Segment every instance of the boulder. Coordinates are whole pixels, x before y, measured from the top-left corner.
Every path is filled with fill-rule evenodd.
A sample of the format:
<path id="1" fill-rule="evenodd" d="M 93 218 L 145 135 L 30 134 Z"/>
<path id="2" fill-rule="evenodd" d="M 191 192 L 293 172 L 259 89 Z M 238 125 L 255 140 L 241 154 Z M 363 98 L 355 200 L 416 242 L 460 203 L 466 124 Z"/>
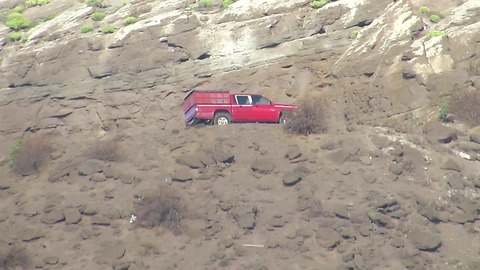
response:
<path id="1" fill-rule="evenodd" d="M 457 139 L 457 132 L 454 128 L 448 127 L 444 125 L 438 121 L 434 120 L 436 121 L 431 121 L 424 125 L 423 131 L 426 135 L 427 139 L 430 143 L 442 143 L 444 144 L 449 143 Z"/>
<path id="2" fill-rule="evenodd" d="M 300 173 L 296 172 L 288 172 L 290 173 L 286 173 L 283 178 L 283 184 L 286 186 L 292 186 L 296 184 L 302 180 L 302 176 Z"/>
<path id="3" fill-rule="evenodd" d="M 192 172 L 191 171 L 187 169 L 182 169 L 184 170 L 177 170 L 172 173 L 172 181 L 181 182 L 185 182 L 193 180 L 194 176 Z"/>
<path id="4" fill-rule="evenodd" d="M 469 130 L 469 137 L 471 141 L 476 143 L 479 144 L 480 144 L 480 125 Z"/>
<path id="5" fill-rule="evenodd" d="M 340 242 L 341 241 L 341 237 L 334 229 L 330 228 L 323 227 L 316 230 L 316 238 L 319 244 L 323 247 L 327 249 L 332 249 L 336 247 Z"/>
<path id="6" fill-rule="evenodd" d="M 272 172 L 273 171 L 275 167 L 274 163 L 271 159 L 267 159 L 266 158 L 262 159 L 258 159 L 254 160 L 251 166 L 252 171 L 255 172 L 263 174 L 267 174 Z"/>
<path id="7" fill-rule="evenodd" d="M 55 210 L 48 213 L 44 214 L 42 218 L 41 217 L 41 222 L 47 224 L 54 224 L 65 220 L 64 212 Z"/>
<path id="8" fill-rule="evenodd" d="M 81 218 L 81 214 L 79 210 L 74 208 L 66 208 L 63 213 L 65 218 L 65 223 L 68 224 L 76 224 L 80 222 Z"/>
<path id="9" fill-rule="evenodd" d="M 95 173 L 99 173 L 103 171 L 103 170 L 106 166 L 104 162 L 99 160 L 91 159 L 87 160 L 86 160 L 78 165 L 77 168 L 79 175 L 83 176 L 87 176 Z"/>
<path id="10" fill-rule="evenodd" d="M 442 243 L 440 236 L 437 234 L 435 234 L 424 229 L 418 228 L 413 228 L 407 235 L 408 240 L 419 250 L 424 251 L 434 251 L 440 247 Z"/>
<path id="11" fill-rule="evenodd" d="M 190 168 L 195 169 L 201 168 L 205 167 L 205 166 L 202 161 L 202 156 L 200 155 L 193 154 L 189 154 L 187 155 L 183 155 L 179 157 L 177 157 L 176 162 L 179 164 L 190 167 Z"/>

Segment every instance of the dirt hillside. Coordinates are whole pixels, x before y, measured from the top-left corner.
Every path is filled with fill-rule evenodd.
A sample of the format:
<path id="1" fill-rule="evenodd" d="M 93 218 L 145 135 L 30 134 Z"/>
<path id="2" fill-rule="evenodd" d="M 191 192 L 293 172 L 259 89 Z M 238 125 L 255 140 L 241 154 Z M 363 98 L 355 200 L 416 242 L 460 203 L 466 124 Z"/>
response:
<path id="1" fill-rule="evenodd" d="M 480 115 L 480 21 L 480 0 L 435 1 L 405 0 L 274 1 L 270 0 L 198 1 L 5 0 L 0 2 L 0 178 L 0 269 L 251 269 L 480 270 Z M 303 135 L 289 134 L 278 124 L 243 124 L 185 127 L 181 102 L 191 89 L 227 89 L 233 92 L 260 93 L 278 102 L 302 104 L 302 99 L 324 99 L 326 133 Z"/>

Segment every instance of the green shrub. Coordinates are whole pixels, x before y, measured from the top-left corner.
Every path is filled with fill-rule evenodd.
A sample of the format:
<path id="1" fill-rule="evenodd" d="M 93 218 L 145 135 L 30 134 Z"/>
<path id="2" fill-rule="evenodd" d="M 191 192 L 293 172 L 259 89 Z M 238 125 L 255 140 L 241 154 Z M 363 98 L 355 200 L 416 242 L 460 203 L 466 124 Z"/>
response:
<path id="1" fill-rule="evenodd" d="M 99 21 L 103 20 L 106 16 L 107 15 L 103 12 L 94 12 L 90 17 L 91 19 L 95 21 Z"/>
<path id="2" fill-rule="evenodd" d="M 351 33 L 350 38 L 352 39 L 356 39 L 360 31 L 358 30 L 353 30 Z"/>
<path id="3" fill-rule="evenodd" d="M 21 32 L 9 32 L 7 36 L 10 41 L 19 41 L 21 40 L 23 36 Z"/>
<path id="4" fill-rule="evenodd" d="M 289 115 L 285 121 L 284 130 L 288 133 L 293 134 L 306 135 L 314 133 L 323 133 L 327 130 L 326 125 L 325 104 L 324 100 L 318 97 L 312 98 L 304 98 L 300 100 L 299 107 L 299 111 Z"/>
<path id="5" fill-rule="evenodd" d="M 213 4 L 213 0 L 199 0 L 198 5 L 200 7 L 211 7 Z"/>
<path id="6" fill-rule="evenodd" d="M 429 19 L 430 21 L 434 23 L 438 23 L 441 19 L 442 18 L 438 15 L 434 14 L 430 16 Z"/>
<path id="7" fill-rule="evenodd" d="M 41 6 L 46 4 L 50 2 L 50 0 L 26 0 L 25 5 L 26 3 L 27 7 Z"/>
<path id="8" fill-rule="evenodd" d="M 448 112 L 448 108 L 446 104 L 444 103 L 439 106 L 438 119 L 443 122 L 445 122 L 447 119 Z"/>
<path id="9" fill-rule="evenodd" d="M 23 29 L 29 28 L 31 26 L 31 22 L 22 15 L 23 14 L 17 13 L 16 12 L 8 15 L 7 20 L 5 23 L 6 26 L 16 31 Z"/>
<path id="10" fill-rule="evenodd" d="M 426 6 L 422 6 L 419 8 L 419 12 L 423 14 L 426 14 L 430 12 L 429 8 Z"/>
<path id="11" fill-rule="evenodd" d="M 129 16 L 125 18 L 123 22 L 124 22 L 125 25 L 129 25 L 137 22 L 138 20 L 137 18 L 132 16 Z"/>
<path id="12" fill-rule="evenodd" d="M 311 2 L 310 1 L 310 5 L 311 7 L 316 9 L 321 8 L 327 4 L 328 2 L 329 4 L 329 0 L 315 0 Z"/>
<path id="13" fill-rule="evenodd" d="M 9 157 L 8 164 L 12 167 L 13 167 L 17 159 L 20 148 L 21 149 L 23 142 L 23 140 L 17 139 L 12 146 L 12 150 Z"/>
<path id="14" fill-rule="evenodd" d="M 19 6 L 14 6 L 16 7 L 12 10 L 16 13 L 21 13 L 25 10 L 25 6 L 21 5 L 17 5 Z"/>
<path id="15" fill-rule="evenodd" d="M 84 25 L 80 27 L 80 31 L 81 33 L 85 33 L 92 32 L 94 29 L 92 25 Z"/>
<path id="16" fill-rule="evenodd" d="M 443 36 L 445 33 L 444 31 L 438 30 L 433 30 L 435 31 L 431 31 L 427 33 L 427 37 L 430 38 L 439 36 Z"/>
<path id="17" fill-rule="evenodd" d="M 109 25 L 105 26 L 100 29 L 101 32 L 105 34 L 114 33 L 116 31 L 116 27 Z"/>
<path id="18" fill-rule="evenodd" d="M 228 8 L 231 4 L 235 3 L 237 0 L 223 0 L 223 6 L 224 8 Z"/>
<path id="19" fill-rule="evenodd" d="M 106 7 L 106 6 L 103 1 L 104 0 L 86 0 L 87 7 L 88 6 L 103 8 Z"/>

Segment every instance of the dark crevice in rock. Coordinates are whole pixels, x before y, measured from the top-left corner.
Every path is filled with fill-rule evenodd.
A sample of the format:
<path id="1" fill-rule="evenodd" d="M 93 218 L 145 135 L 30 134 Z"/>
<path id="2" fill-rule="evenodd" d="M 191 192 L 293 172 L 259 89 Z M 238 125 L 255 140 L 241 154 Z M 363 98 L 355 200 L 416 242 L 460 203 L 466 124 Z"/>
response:
<path id="1" fill-rule="evenodd" d="M 373 21 L 372 19 L 368 19 L 361 21 L 354 25 L 354 26 L 363 27 L 370 25 Z"/>
<path id="2" fill-rule="evenodd" d="M 180 48 L 185 49 L 183 46 L 173 43 L 167 42 L 167 45 L 170 47 L 176 48 Z"/>
<path id="3" fill-rule="evenodd" d="M 324 27 L 321 27 L 318 31 L 313 34 L 314 35 L 319 34 L 323 34 L 327 32 L 325 30 Z"/>
<path id="4" fill-rule="evenodd" d="M 208 53 L 204 53 L 197 57 L 197 60 L 202 60 L 210 58 L 211 55 Z"/>
<path id="5" fill-rule="evenodd" d="M 269 43 L 264 45 L 259 48 L 261 49 L 270 48 L 274 48 L 278 46 L 280 43 L 281 42 L 271 42 L 273 43 Z"/>

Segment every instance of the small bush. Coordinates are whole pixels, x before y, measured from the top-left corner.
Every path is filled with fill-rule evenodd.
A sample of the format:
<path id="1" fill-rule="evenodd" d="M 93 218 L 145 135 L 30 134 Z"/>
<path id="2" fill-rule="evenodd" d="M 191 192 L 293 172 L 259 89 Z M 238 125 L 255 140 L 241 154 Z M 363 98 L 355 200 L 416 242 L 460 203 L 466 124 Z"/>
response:
<path id="1" fill-rule="evenodd" d="M 430 16 L 429 19 L 430 21 L 434 23 L 438 23 L 441 19 L 442 18 L 438 15 L 434 14 Z"/>
<path id="2" fill-rule="evenodd" d="M 30 265 L 30 258 L 25 248 L 14 246 L 5 250 L 0 250 L 0 269 L 8 270 L 23 269 L 27 269 Z"/>
<path id="3" fill-rule="evenodd" d="M 289 117 L 284 126 L 284 130 L 288 133 L 293 134 L 307 135 L 313 133 L 324 133 L 326 130 L 325 103 L 323 100 L 318 97 L 313 98 L 305 98 L 301 100 L 299 106 L 300 110 L 294 113 Z"/>
<path id="4" fill-rule="evenodd" d="M 50 0 L 28 0 L 24 3 L 28 6 L 27 7 L 41 6 L 46 4 L 50 2 Z"/>
<path id="5" fill-rule="evenodd" d="M 105 5 L 103 0 L 86 0 L 87 7 L 88 6 L 97 7 L 99 8 L 103 8 L 107 6 Z"/>
<path id="6" fill-rule="evenodd" d="M 358 30 L 353 30 L 351 33 L 350 38 L 352 39 L 356 39 L 357 38 L 360 31 Z"/>
<path id="7" fill-rule="evenodd" d="M 431 31 L 427 33 L 427 37 L 430 38 L 439 36 L 443 36 L 445 33 L 444 31 L 436 30 L 432 31 Z"/>
<path id="8" fill-rule="evenodd" d="M 109 25 L 107 26 L 105 26 L 100 29 L 101 32 L 105 34 L 114 33 L 116 31 L 116 27 Z"/>
<path id="9" fill-rule="evenodd" d="M 120 160 L 122 156 L 121 153 L 119 145 L 116 141 L 107 140 L 109 141 L 99 141 L 93 144 L 90 148 L 88 152 L 89 157 L 95 159 L 107 161 L 116 161 Z"/>
<path id="10" fill-rule="evenodd" d="M 53 149 L 50 145 L 50 140 L 44 135 L 40 134 L 36 134 L 23 142 L 18 143 L 18 140 L 12 148 L 12 152 L 10 158 L 10 163 L 13 167 L 13 170 L 21 175 L 27 175 L 38 171 L 48 160 L 49 156 Z"/>
<path id="11" fill-rule="evenodd" d="M 19 6 L 14 6 L 16 7 L 12 10 L 16 13 L 21 13 L 25 10 L 25 6 L 21 5 L 17 5 Z"/>
<path id="12" fill-rule="evenodd" d="M 462 90 L 452 93 L 448 102 L 448 111 L 454 114 L 456 118 L 464 122 L 473 127 L 474 126 L 480 125 L 480 91 L 476 90 Z"/>
<path id="13" fill-rule="evenodd" d="M 21 32 L 9 32 L 7 36 L 9 40 L 15 42 L 15 41 L 19 41 L 21 40 L 23 36 Z"/>
<path id="14" fill-rule="evenodd" d="M 198 5 L 200 7 L 205 7 L 203 8 L 210 7 L 213 5 L 213 0 L 199 0 Z"/>
<path id="15" fill-rule="evenodd" d="M 438 119 L 443 122 L 445 122 L 447 119 L 448 112 L 448 108 L 446 104 L 444 103 L 439 106 Z"/>
<path id="16" fill-rule="evenodd" d="M 107 15 L 103 12 L 95 12 L 89 17 L 94 21 L 99 21 L 103 20 L 106 16 Z"/>
<path id="17" fill-rule="evenodd" d="M 317 9 L 321 8 L 326 5 L 326 4 L 330 2 L 327 0 L 315 0 L 311 2 L 310 1 L 310 6 L 313 8 Z"/>
<path id="18" fill-rule="evenodd" d="M 22 29 L 26 29 L 30 27 L 32 23 L 21 14 L 16 12 L 8 15 L 7 20 L 5 23 L 5 25 L 13 30 L 17 31 Z"/>
<path id="19" fill-rule="evenodd" d="M 81 25 L 80 31 L 81 33 L 85 33 L 92 32 L 94 29 L 92 25 L 83 25 L 82 27 Z"/>
<path id="20" fill-rule="evenodd" d="M 429 8 L 426 6 L 422 6 L 419 8 L 419 12 L 422 14 L 426 14 L 430 12 Z"/>
<path id="21" fill-rule="evenodd" d="M 228 8 L 231 4 L 235 3 L 237 0 L 223 0 L 222 4 L 224 8 Z"/>
<path id="22" fill-rule="evenodd" d="M 123 22 L 124 22 L 125 25 L 128 25 L 136 23 L 138 20 L 137 18 L 132 16 L 129 16 L 125 18 Z"/>
<path id="23" fill-rule="evenodd" d="M 186 209 L 182 199 L 174 189 L 169 186 L 161 186 L 153 191 L 139 202 L 136 206 L 137 225 L 141 227 L 151 228 L 159 226 L 162 226 L 175 232 L 179 230 L 181 220 L 185 217 Z"/>

